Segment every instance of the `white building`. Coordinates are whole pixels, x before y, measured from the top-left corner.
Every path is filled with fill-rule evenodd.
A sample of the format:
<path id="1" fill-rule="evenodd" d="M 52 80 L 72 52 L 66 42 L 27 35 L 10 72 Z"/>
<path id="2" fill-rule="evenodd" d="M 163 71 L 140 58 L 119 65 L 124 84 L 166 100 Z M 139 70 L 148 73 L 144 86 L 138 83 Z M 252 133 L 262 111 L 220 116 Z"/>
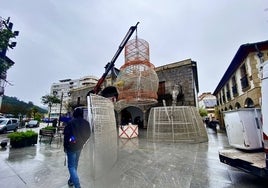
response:
<path id="1" fill-rule="evenodd" d="M 209 92 L 205 92 L 207 93 L 202 93 L 198 98 L 198 100 L 199 108 L 206 109 L 208 113 L 208 117 L 213 118 L 211 117 L 215 117 L 215 107 L 217 104 L 216 96 L 213 95 Z"/>
<path id="2" fill-rule="evenodd" d="M 98 82 L 98 78 L 94 76 L 85 76 L 79 79 L 69 79 L 59 80 L 59 82 L 57 83 L 53 83 L 51 87 L 50 94 L 50 95 L 54 95 L 61 99 L 61 104 L 53 104 L 51 108 L 51 112 L 50 117 L 53 118 L 59 118 L 60 113 L 62 115 L 66 114 L 70 111 L 69 107 L 69 103 L 71 90 L 81 88 L 87 85 L 90 85 L 95 84 Z"/>

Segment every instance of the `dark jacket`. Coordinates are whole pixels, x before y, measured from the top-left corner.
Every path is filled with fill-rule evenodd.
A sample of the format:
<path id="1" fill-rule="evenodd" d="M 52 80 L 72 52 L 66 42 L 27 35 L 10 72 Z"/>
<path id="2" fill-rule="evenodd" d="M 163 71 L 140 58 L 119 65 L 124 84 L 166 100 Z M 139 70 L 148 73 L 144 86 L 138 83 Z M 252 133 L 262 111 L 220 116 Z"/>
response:
<path id="1" fill-rule="evenodd" d="M 67 151 L 76 151 L 81 150 L 86 142 L 89 138 L 91 133 L 90 126 L 89 122 L 82 118 L 83 117 L 77 117 L 79 118 L 75 118 L 68 122 L 68 123 L 64 129 L 64 150 Z"/>

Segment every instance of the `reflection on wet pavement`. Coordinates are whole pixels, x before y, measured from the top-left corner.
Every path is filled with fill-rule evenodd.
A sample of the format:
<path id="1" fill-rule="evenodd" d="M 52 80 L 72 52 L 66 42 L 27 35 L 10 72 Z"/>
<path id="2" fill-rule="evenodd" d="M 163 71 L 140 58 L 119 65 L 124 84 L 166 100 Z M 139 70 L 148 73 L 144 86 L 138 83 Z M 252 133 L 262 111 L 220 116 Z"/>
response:
<path id="1" fill-rule="evenodd" d="M 99 151 L 91 139 L 84 148 L 80 160 L 79 171 L 81 183 L 84 188 L 87 187 L 102 188 L 109 187 L 119 188 L 128 187 L 138 188 L 142 187 L 191 188 L 199 187 L 203 188 L 240 187 L 246 187 L 257 188 L 268 187 L 268 181 L 251 175 L 221 163 L 218 156 L 218 150 L 228 145 L 228 141 L 225 133 L 221 132 L 216 133 L 211 129 L 207 129 L 209 140 L 210 141 L 196 144 L 182 143 L 156 142 L 147 141 L 146 136 L 146 130 L 139 130 L 139 137 L 131 139 L 116 138 L 117 146 L 112 148 L 108 144 Z M 64 164 L 65 156 L 63 151 L 62 144 L 59 139 L 55 139 L 50 146 L 47 142 L 38 143 L 34 146 L 17 149 L 9 148 L 0 150 L 0 187 L 9 187 L 32 188 L 36 187 L 43 188 L 51 187 L 56 188 L 67 188 L 68 173 L 67 168 Z M 98 157 L 98 153 L 107 154 L 107 156 Z M 6 138 L 6 135 L 1 134 L 0 139 Z"/>

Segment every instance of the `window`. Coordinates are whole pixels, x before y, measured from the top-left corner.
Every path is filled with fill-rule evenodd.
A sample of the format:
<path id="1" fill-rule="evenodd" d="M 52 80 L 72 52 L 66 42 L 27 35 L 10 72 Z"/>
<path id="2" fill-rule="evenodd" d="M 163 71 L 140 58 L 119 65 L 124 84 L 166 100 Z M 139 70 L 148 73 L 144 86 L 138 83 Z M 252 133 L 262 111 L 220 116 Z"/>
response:
<path id="1" fill-rule="evenodd" d="M 254 107 L 254 103 L 252 99 L 251 98 L 247 98 L 245 101 L 245 103 L 244 107 L 247 108 L 253 108 Z"/>
<path id="2" fill-rule="evenodd" d="M 13 119 L 12 118 L 12 123 L 17 123 L 18 121 L 19 120 Z"/>
<path id="3" fill-rule="evenodd" d="M 158 95 L 165 95 L 165 81 L 161 81 L 163 82 L 159 82 L 158 93 Z"/>
<path id="4" fill-rule="evenodd" d="M 244 91 L 248 89 L 249 85 L 248 79 L 247 76 L 246 67 L 244 63 L 240 68 L 241 77 L 240 81 L 241 81 L 242 90 Z"/>
<path id="5" fill-rule="evenodd" d="M 240 103 L 236 102 L 235 105 L 235 109 L 237 109 L 241 108 L 241 107 Z"/>
<path id="6" fill-rule="evenodd" d="M 224 87 L 222 91 L 222 95 L 223 103 L 227 102 L 226 101 L 225 95 L 225 91 Z"/>
<path id="7" fill-rule="evenodd" d="M 236 78 L 234 75 L 232 78 L 232 92 L 234 97 L 238 95 L 237 86 Z"/>
<path id="8" fill-rule="evenodd" d="M 229 83 L 227 83 L 226 86 L 226 92 L 227 100 L 230 100 L 231 99 L 230 90 Z"/>
<path id="9" fill-rule="evenodd" d="M 80 105 L 80 97 L 78 97 L 77 100 L 77 105 Z"/>
<path id="10" fill-rule="evenodd" d="M 223 104 L 221 92 L 220 92 L 219 96 L 219 100 L 220 104 Z"/>

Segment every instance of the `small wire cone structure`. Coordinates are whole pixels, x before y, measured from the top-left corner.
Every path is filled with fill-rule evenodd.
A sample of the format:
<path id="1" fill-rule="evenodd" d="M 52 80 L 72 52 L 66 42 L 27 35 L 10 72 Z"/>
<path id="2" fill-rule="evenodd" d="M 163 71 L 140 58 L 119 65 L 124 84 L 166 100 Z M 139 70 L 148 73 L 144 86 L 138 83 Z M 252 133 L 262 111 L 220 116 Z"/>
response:
<path id="1" fill-rule="evenodd" d="M 158 81 L 159 83 L 158 77 L 154 69 L 154 65 L 150 63 L 149 54 L 149 44 L 145 40 L 137 38 L 128 41 L 125 47 L 125 64 L 120 68 L 120 72 L 117 78 L 115 85 L 117 87 L 119 94 L 118 99 L 118 103 L 123 103 L 145 105 L 157 103 L 157 99 Z"/>

